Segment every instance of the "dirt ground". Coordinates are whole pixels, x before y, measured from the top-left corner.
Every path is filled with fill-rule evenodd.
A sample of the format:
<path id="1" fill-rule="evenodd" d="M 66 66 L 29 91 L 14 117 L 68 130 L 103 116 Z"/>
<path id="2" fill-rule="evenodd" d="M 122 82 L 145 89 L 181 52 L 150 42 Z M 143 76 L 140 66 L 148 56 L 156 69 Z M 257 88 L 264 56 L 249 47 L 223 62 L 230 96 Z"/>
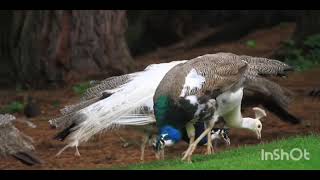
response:
<path id="1" fill-rule="evenodd" d="M 32 167 L 26 166 L 10 157 L 4 159 L 0 159 L 0 169 L 86 169 L 109 168 L 113 166 L 121 166 L 140 162 L 140 150 L 138 145 L 134 144 L 127 147 L 122 147 L 123 143 L 117 134 L 113 132 L 103 134 L 103 135 L 87 144 L 80 146 L 81 157 L 74 157 L 74 149 L 67 149 L 59 158 L 54 155 L 66 144 L 64 143 L 52 140 L 57 130 L 49 128 L 48 119 L 55 117 L 59 114 L 59 109 L 68 104 L 76 102 L 79 98 L 72 90 L 71 86 L 64 89 L 20 92 L 18 93 L 13 90 L 0 90 L 0 106 L 8 103 L 14 100 L 21 100 L 25 94 L 30 94 L 37 98 L 42 110 L 42 115 L 30 120 L 37 125 L 36 129 L 27 128 L 24 124 L 16 123 L 18 128 L 34 139 L 37 153 L 45 162 L 44 164 Z M 262 141 L 256 139 L 254 134 L 239 130 L 231 130 L 231 147 L 220 146 L 216 151 L 221 151 L 230 148 L 268 142 L 273 140 L 301 134 L 320 133 L 320 98 L 314 99 L 306 96 L 307 92 L 314 87 L 320 87 L 320 67 L 315 69 L 301 73 L 296 72 L 291 74 L 287 79 L 277 79 L 276 81 L 283 86 L 288 88 L 296 94 L 296 97 L 289 108 L 291 112 L 304 120 L 302 124 L 296 125 L 291 125 L 283 122 L 272 114 L 267 112 L 267 119 L 263 122 Z M 208 53 L 214 53 L 222 51 L 249 55 L 266 57 L 270 55 L 280 46 L 282 42 L 290 37 L 294 29 L 294 24 L 288 24 L 284 26 L 280 25 L 269 29 L 261 29 L 246 36 L 239 40 L 232 42 L 228 42 L 210 47 L 195 48 L 187 51 L 180 50 L 176 52 L 176 56 L 161 60 L 154 54 L 150 54 L 136 58 L 140 69 L 151 63 L 162 62 L 173 60 L 189 59 L 201 55 Z M 166 158 L 181 157 L 181 153 L 187 148 L 187 144 L 181 142 L 178 146 L 166 149 Z M 119 131 L 120 135 L 130 141 L 136 140 L 140 140 L 140 134 L 133 130 L 123 129 Z M 148 147 L 146 150 L 145 162 L 156 161 L 152 148 Z M 257 46 L 254 48 L 246 47 L 245 42 L 252 39 L 256 40 Z M 246 116 L 253 116 L 253 110 L 249 109 L 243 114 Z M 205 147 L 201 147 L 195 152 L 202 153 L 205 151 Z M 55 101 L 60 101 L 60 108 L 53 105 Z M 19 118 L 23 118 L 23 114 L 14 114 Z"/>

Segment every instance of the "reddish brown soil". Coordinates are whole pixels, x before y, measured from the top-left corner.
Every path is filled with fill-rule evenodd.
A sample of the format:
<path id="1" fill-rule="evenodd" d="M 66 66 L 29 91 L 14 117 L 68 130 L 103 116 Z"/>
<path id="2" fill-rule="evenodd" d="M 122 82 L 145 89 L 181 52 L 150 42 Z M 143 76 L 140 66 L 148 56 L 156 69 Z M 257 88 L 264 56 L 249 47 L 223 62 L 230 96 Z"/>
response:
<path id="1" fill-rule="evenodd" d="M 61 103 L 60 108 L 66 105 L 78 101 L 78 96 L 73 93 L 71 87 L 65 89 L 40 91 L 32 91 L 17 93 L 13 90 L 4 90 L 0 91 L 0 104 L 1 106 L 17 99 L 22 99 L 23 95 L 30 94 L 38 99 L 42 109 L 42 115 L 32 120 L 38 127 L 35 129 L 28 128 L 21 124 L 17 123 L 17 127 L 34 139 L 37 154 L 46 162 L 39 166 L 29 167 L 24 165 L 12 158 L 0 159 L 0 169 L 85 169 L 108 168 L 115 166 L 121 166 L 133 163 L 139 163 L 140 151 L 139 146 L 134 144 L 125 148 L 123 147 L 118 135 L 113 132 L 102 135 L 98 138 L 87 144 L 80 146 L 81 157 L 74 157 L 74 149 L 68 149 L 58 158 L 54 156 L 65 144 L 51 139 L 57 131 L 49 128 L 47 121 L 51 118 L 59 114 L 59 107 L 53 107 L 53 102 L 57 100 Z M 281 138 L 303 134 L 316 133 L 320 133 L 320 98 L 316 99 L 309 98 L 305 95 L 312 87 L 320 87 L 320 68 L 301 73 L 294 73 L 287 79 L 275 80 L 281 85 L 294 91 L 297 96 L 290 108 L 290 112 L 304 119 L 303 123 L 299 125 L 291 125 L 283 122 L 273 115 L 269 113 L 266 119 L 263 123 L 262 141 L 256 140 L 254 134 L 238 130 L 231 130 L 231 148 L 253 144 L 257 144 L 266 142 Z M 156 54 L 151 54 L 137 58 L 137 63 L 141 69 L 151 63 L 167 61 L 177 59 L 187 59 L 208 53 L 215 53 L 221 51 L 257 56 L 269 56 L 279 47 L 281 42 L 288 39 L 291 35 L 294 29 L 294 25 L 290 24 L 286 26 L 277 26 L 273 28 L 260 30 L 253 33 L 237 41 L 222 44 L 211 47 L 206 47 L 193 49 L 186 51 L 178 51 L 175 56 L 167 60 L 159 60 Z M 188 147 L 184 142 L 166 150 L 166 158 L 181 157 L 181 153 Z M 140 140 L 140 134 L 132 130 L 123 129 L 119 131 L 120 135 L 128 140 Z M 155 157 L 151 148 L 147 148 L 145 162 L 154 161 Z M 245 42 L 252 39 L 256 40 L 257 44 L 256 48 L 246 47 Z M 253 117 L 253 112 L 249 109 L 244 113 Z M 205 151 L 204 147 L 197 149 L 197 153 L 201 153 Z M 23 114 L 15 114 L 19 118 L 23 118 Z M 218 151 L 226 149 L 223 145 Z"/>

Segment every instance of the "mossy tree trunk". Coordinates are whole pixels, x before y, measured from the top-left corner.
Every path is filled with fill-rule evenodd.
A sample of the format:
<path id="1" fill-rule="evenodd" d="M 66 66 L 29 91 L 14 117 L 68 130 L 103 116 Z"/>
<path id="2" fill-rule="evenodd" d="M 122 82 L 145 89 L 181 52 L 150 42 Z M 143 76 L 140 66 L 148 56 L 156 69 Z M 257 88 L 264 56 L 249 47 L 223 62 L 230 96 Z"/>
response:
<path id="1" fill-rule="evenodd" d="M 5 24 L 2 22 L 1 43 L 0 55 L 4 64 L 10 69 L 12 78 L 25 86 L 40 88 L 50 85 L 60 85 L 71 80 L 78 79 L 91 75 L 104 73 L 106 75 L 115 75 L 129 72 L 132 67 L 132 59 L 128 50 L 124 35 L 127 27 L 126 11 L 113 11 L 99 10 L 60 10 L 18 11 L 14 10 L 5 12 L 6 18 Z M 4 66 L 0 70 L 4 73 Z"/>

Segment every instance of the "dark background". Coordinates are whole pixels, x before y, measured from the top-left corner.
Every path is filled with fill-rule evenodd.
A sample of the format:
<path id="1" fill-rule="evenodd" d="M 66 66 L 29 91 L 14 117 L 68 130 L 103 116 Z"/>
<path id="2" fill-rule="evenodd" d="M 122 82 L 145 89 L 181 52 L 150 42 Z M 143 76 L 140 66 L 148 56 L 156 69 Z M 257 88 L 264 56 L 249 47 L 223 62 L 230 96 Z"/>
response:
<path id="1" fill-rule="evenodd" d="M 136 71 L 137 67 L 137 57 L 156 51 L 163 54 L 178 49 L 186 50 L 197 47 L 213 46 L 217 44 L 236 40 L 256 30 L 290 22 L 296 23 L 295 31 L 291 38 L 294 42 L 296 47 L 300 47 L 304 52 L 308 50 L 302 42 L 311 35 L 319 33 L 320 27 L 320 14 L 318 10 L 131 10 L 125 11 L 107 10 L 2 10 L 0 16 L 0 83 L 2 87 L 43 88 L 62 86 L 69 82 L 77 81 L 94 77 L 100 78 Z M 272 55 L 283 61 L 288 53 L 280 49 Z M 170 53 L 161 57 L 170 57 Z M 254 46 L 254 42 L 248 43 Z"/>

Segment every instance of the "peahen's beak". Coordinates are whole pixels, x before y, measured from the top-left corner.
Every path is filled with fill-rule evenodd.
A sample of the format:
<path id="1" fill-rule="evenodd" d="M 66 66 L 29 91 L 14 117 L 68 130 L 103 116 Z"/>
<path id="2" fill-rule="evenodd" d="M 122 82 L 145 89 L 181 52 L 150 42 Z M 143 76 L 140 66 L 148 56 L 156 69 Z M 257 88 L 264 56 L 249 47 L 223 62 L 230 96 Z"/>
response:
<path id="1" fill-rule="evenodd" d="M 154 147 L 156 159 L 164 159 L 163 154 L 164 154 L 164 150 L 165 142 L 164 143 L 163 139 L 159 138 L 158 139 L 153 145 L 153 149 Z"/>
<path id="2" fill-rule="evenodd" d="M 231 143 L 230 140 L 230 139 L 228 135 L 229 134 L 229 130 L 228 129 L 224 129 L 224 131 L 223 136 L 222 136 L 225 142 L 229 147 Z"/>
<path id="3" fill-rule="evenodd" d="M 231 142 L 230 143 L 230 138 L 228 137 L 224 139 L 226 144 L 229 146 L 230 146 Z"/>
<path id="4" fill-rule="evenodd" d="M 257 130 L 256 133 L 258 141 L 259 140 L 261 139 L 261 131 Z"/>

